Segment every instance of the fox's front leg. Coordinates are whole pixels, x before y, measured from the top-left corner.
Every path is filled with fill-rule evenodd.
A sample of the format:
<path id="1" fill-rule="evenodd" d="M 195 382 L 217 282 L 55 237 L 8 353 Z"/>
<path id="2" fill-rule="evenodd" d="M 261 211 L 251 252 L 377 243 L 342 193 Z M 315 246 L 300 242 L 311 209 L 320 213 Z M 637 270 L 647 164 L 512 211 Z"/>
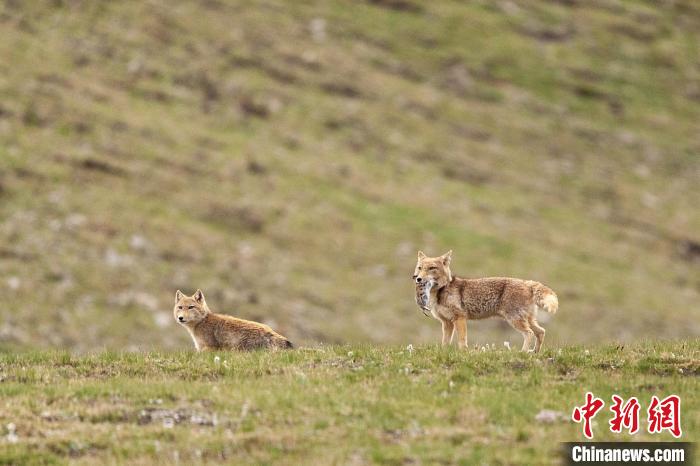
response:
<path id="1" fill-rule="evenodd" d="M 454 331 L 454 323 L 450 321 L 446 320 L 441 320 L 442 326 L 442 346 L 448 346 L 451 342 L 453 337 Z"/>
<path id="2" fill-rule="evenodd" d="M 464 349 L 468 347 L 467 344 L 467 322 L 465 318 L 462 318 L 455 320 L 454 325 L 456 329 L 458 337 L 458 341 L 457 341 L 459 349 Z"/>

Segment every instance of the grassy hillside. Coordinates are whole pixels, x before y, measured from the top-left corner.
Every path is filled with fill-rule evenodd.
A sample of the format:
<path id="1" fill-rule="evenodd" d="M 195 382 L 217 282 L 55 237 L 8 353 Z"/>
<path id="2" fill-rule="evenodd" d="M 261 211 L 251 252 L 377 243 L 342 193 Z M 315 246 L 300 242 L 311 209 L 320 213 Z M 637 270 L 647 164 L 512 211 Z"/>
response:
<path id="1" fill-rule="evenodd" d="M 282 353 L 221 354 L 171 353 L 101 353 L 83 356 L 52 352 L 0 354 L 1 435 L 0 464 L 124 464 L 193 464 L 226 461 L 232 464 L 343 464 L 560 464 L 560 441 L 582 441 L 581 425 L 569 421 L 573 406 L 583 404 L 586 389 L 607 402 L 594 421 L 595 440 L 630 440 L 629 434 L 611 434 L 608 429 L 610 397 L 614 393 L 624 397 L 637 396 L 642 404 L 642 431 L 650 396 L 681 395 L 683 440 L 696 439 L 700 433 L 700 408 L 697 397 L 700 341 L 689 342 L 620 347 L 606 346 L 591 351 L 570 347 L 537 356 L 499 349 L 470 354 L 428 346 L 416 347 L 413 351 L 400 347 L 374 346 L 336 346 Z M 635 441 L 674 440 L 669 433 L 651 435 L 645 432 L 634 436 Z"/>
<path id="2" fill-rule="evenodd" d="M 174 291 L 203 288 L 213 309 L 265 321 L 300 343 L 380 342 L 402 344 L 437 341 L 440 326 L 422 317 L 413 301 L 410 277 L 417 248 L 433 255 L 454 249 L 453 271 L 462 276 L 508 275 L 541 280 L 559 292 L 562 311 L 546 325 L 550 344 L 700 335 L 697 313 L 700 296 L 700 6 L 693 0 L 666 2 L 597 0 L 592 2 L 450 1 L 226 1 L 171 2 L 9 1 L 0 2 L 0 283 L 5 302 L 0 321 L 1 347 L 164 349 L 190 346 L 186 332 L 174 325 L 170 313 Z M 472 343 L 513 340 L 517 334 L 498 322 L 482 322 L 470 328 Z"/>

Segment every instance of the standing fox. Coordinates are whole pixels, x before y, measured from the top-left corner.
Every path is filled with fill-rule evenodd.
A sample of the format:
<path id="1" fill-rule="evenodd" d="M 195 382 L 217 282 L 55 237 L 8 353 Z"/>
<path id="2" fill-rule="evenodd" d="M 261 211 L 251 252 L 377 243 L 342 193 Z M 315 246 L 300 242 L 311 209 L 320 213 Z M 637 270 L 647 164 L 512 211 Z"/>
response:
<path id="1" fill-rule="evenodd" d="M 524 339 L 522 351 L 530 351 L 532 337 L 536 338 L 534 352 L 540 352 L 545 334 L 545 329 L 540 326 L 536 319 L 537 310 L 541 309 L 553 314 L 558 310 L 558 298 L 551 289 L 539 282 L 505 277 L 466 279 L 451 276 L 450 266 L 452 250 L 439 257 L 430 258 L 419 250 L 417 263 L 413 277 L 416 284 L 416 302 L 425 314 L 429 313 L 442 322 L 442 345 L 448 345 L 452 340 L 455 328 L 458 335 L 458 347 L 467 348 L 467 321 L 497 316 L 502 318 L 523 335 Z"/>
<path id="2" fill-rule="evenodd" d="M 189 297 L 177 290 L 175 297 L 174 318 L 189 331 L 197 351 L 217 350 L 222 349 L 249 350 L 265 348 L 272 349 L 289 349 L 294 346 L 288 339 L 272 330 L 269 326 L 259 323 L 212 312 L 207 305 L 202 291 L 198 289 L 193 296 Z"/>

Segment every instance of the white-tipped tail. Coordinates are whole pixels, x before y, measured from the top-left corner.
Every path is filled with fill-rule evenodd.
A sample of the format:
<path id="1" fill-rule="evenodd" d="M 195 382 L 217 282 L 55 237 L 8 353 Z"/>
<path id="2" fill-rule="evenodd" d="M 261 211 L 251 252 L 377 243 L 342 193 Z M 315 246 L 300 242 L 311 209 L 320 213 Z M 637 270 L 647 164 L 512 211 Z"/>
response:
<path id="1" fill-rule="evenodd" d="M 555 293 L 550 291 L 550 292 L 546 294 L 541 298 L 539 306 L 544 310 L 549 313 L 554 314 L 558 311 L 558 299 Z"/>
<path id="2" fill-rule="evenodd" d="M 534 302 L 539 308 L 549 313 L 554 314 L 557 312 L 559 305 L 557 295 L 548 287 L 538 282 L 532 282 L 528 282 L 532 287 Z"/>

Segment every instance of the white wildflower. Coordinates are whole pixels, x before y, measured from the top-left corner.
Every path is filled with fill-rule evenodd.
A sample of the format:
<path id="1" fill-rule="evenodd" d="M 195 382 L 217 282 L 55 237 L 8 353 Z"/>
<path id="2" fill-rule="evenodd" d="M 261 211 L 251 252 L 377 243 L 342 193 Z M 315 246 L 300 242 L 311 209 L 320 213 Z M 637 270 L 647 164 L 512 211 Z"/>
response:
<path id="1" fill-rule="evenodd" d="M 242 419 L 246 418 L 249 412 L 250 408 L 250 404 L 248 400 L 246 400 L 241 407 L 240 418 Z"/>
<path id="2" fill-rule="evenodd" d="M 504 341 L 503 343 L 504 347 L 508 349 L 510 352 L 511 348 L 510 343 L 509 341 Z"/>
<path id="3" fill-rule="evenodd" d="M 6 427 L 8 431 L 6 438 L 9 443 L 17 443 L 18 441 L 18 437 L 16 434 L 16 425 L 13 423 L 7 423 Z"/>

